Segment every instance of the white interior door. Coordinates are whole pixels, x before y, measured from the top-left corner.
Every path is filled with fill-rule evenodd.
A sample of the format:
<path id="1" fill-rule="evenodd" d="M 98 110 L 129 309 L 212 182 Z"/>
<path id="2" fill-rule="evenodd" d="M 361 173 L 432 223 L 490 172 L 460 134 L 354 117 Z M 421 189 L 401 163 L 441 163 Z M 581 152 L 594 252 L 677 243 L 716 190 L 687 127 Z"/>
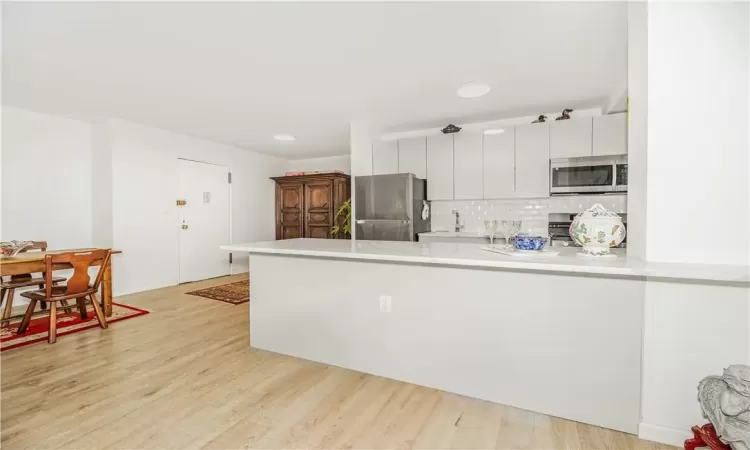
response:
<path id="1" fill-rule="evenodd" d="M 225 251 L 220 250 L 219 246 L 230 242 L 230 196 L 229 171 L 227 167 L 187 160 L 178 159 L 179 195 L 178 199 L 186 201 L 184 205 L 178 207 L 179 257 L 179 279 L 180 283 L 205 279 L 228 275 L 230 271 L 229 254 Z"/>

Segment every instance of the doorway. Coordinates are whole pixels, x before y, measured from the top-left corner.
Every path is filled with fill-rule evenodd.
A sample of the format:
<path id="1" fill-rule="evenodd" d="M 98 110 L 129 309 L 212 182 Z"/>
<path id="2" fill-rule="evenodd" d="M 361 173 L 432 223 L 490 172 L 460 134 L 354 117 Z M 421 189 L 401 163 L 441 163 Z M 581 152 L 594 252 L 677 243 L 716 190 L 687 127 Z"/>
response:
<path id="1" fill-rule="evenodd" d="M 178 159 L 178 217 L 179 249 L 179 282 L 182 283 L 229 275 L 231 267 L 229 254 L 222 250 L 218 246 L 230 243 L 230 175 L 228 167 L 182 159 Z"/>

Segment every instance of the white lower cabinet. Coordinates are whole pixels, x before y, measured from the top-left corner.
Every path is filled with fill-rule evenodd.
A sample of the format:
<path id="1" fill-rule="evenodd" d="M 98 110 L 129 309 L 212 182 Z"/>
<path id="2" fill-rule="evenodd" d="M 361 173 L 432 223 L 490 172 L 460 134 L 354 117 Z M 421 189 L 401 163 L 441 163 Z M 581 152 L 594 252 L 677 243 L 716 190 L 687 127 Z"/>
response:
<path id="1" fill-rule="evenodd" d="M 413 173 L 419 178 L 424 179 L 427 177 L 426 170 L 426 137 L 411 138 L 398 140 L 398 173 Z"/>
<path id="2" fill-rule="evenodd" d="M 533 124 L 517 125 L 515 129 L 515 163 L 516 173 L 515 178 L 516 182 L 515 197 L 549 197 L 549 191 L 550 138 L 548 122 Z"/>
<path id="3" fill-rule="evenodd" d="M 484 135 L 483 140 L 483 198 L 488 199 L 495 199 L 510 198 L 515 196 L 515 130 L 513 126 L 508 126 L 502 134 Z"/>
<path id="4" fill-rule="evenodd" d="M 454 139 L 452 134 L 441 134 L 427 137 L 427 154 L 426 163 L 427 185 L 427 194 L 428 200 L 454 200 Z"/>
<path id="5" fill-rule="evenodd" d="M 398 173 L 398 141 L 377 141 L 373 143 L 372 150 L 372 157 L 373 175 L 386 174 L 393 174 Z"/>
<path id="6" fill-rule="evenodd" d="M 483 136 L 481 131 L 464 131 L 454 135 L 454 199 L 459 200 L 483 199 Z"/>

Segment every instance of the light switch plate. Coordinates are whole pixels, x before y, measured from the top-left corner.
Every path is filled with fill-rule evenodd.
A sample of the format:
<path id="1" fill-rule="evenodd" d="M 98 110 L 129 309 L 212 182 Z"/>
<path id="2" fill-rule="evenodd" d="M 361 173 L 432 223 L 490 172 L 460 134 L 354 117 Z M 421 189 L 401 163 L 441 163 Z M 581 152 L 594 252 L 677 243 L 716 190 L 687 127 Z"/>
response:
<path id="1" fill-rule="evenodd" d="M 379 297 L 380 311 L 381 312 L 389 313 L 392 312 L 392 297 L 387 295 L 382 295 Z"/>

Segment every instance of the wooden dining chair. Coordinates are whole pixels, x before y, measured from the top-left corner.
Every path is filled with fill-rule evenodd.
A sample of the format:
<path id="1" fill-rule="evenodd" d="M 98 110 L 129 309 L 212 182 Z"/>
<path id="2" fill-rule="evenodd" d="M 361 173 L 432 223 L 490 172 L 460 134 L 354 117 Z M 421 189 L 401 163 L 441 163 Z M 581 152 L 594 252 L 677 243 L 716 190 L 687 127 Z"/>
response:
<path id="1" fill-rule="evenodd" d="M 7 299 L 0 324 L 0 326 L 4 326 L 8 324 L 11 317 L 15 290 L 22 287 L 37 286 L 41 289 L 44 289 L 45 284 L 45 272 L 41 272 L 41 277 L 35 277 L 32 273 L 16 275 L 12 275 L 8 281 L 3 280 L 0 276 L 0 307 L 7 294 Z M 30 250 L 43 251 L 47 250 L 47 241 L 32 241 L 33 245 L 28 248 L 21 251 L 23 253 Z M 67 279 L 64 277 L 52 277 L 52 284 L 54 285 Z M 47 306 L 46 302 L 41 302 L 41 308 L 45 310 Z"/>
<path id="2" fill-rule="evenodd" d="M 86 298 L 90 299 L 98 321 L 101 328 L 106 329 L 108 325 L 101 309 L 97 295 L 106 267 L 110 262 L 111 252 L 110 248 L 95 250 L 49 254 L 45 258 L 45 273 L 47 281 L 43 290 L 24 292 L 20 295 L 31 300 L 18 330 L 18 334 L 26 333 L 36 303 L 42 301 L 49 303 L 49 344 L 55 343 L 56 339 L 57 302 L 60 302 L 63 306 L 67 305 L 67 300 L 75 299 L 82 319 L 87 319 L 86 306 Z M 69 264 L 73 266 L 74 273 L 64 286 L 52 286 L 52 269 L 55 264 Z M 94 282 L 90 284 L 89 268 L 97 261 L 102 261 Z"/>

